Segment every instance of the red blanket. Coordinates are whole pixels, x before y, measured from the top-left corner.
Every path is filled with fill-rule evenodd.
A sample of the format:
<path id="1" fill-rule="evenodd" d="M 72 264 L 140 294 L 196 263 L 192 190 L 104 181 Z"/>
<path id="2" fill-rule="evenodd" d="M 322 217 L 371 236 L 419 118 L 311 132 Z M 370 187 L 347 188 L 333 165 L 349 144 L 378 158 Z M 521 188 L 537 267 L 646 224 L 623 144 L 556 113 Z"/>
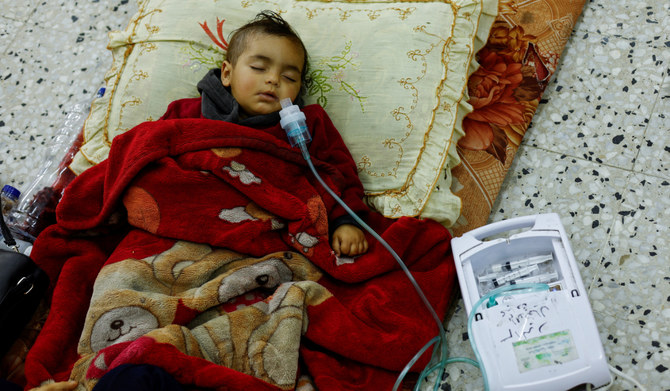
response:
<path id="1" fill-rule="evenodd" d="M 109 159 L 82 174 L 69 186 L 57 210 L 58 223 L 48 228 L 37 240 L 32 255 L 55 282 L 49 318 L 25 363 L 29 388 L 50 380 L 76 379 L 89 390 L 107 371 L 126 363 L 152 363 L 165 369 L 184 385 L 223 390 L 295 389 L 299 374 L 308 374 L 320 390 L 390 390 L 398 373 L 421 347 L 437 334 L 437 328 L 403 272 L 385 249 L 369 236 L 370 251 L 354 260 L 338 259 L 329 246 L 328 222 L 344 213 L 309 172 L 299 152 L 289 146 L 279 127 L 259 130 L 203 119 L 181 119 L 146 123 L 115 139 Z M 434 221 L 405 218 L 392 221 L 370 212 L 367 220 L 405 261 L 440 317 L 445 314 L 455 274 L 449 253 L 449 232 Z M 360 213 L 366 208 L 358 198 L 363 193 L 352 161 L 323 110 L 313 105 L 305 110 L 315 140 L 310 147 L 315 165 L 326 182 Z M 426 364 L 426 356 L 416 367 Z"/>

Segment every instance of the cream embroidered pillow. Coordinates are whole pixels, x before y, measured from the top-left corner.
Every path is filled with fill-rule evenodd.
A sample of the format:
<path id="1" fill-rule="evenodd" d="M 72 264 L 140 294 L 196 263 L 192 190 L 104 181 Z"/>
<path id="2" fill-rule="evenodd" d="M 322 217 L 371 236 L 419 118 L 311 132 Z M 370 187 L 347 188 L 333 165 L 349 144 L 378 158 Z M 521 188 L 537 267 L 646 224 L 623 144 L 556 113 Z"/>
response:
<path id="1" fill-rule="evenodd" d="M 459 217 L 461 202 L 449 189 L 451 182 L 450 169 L 460 162 L 454 146 L 462 133 L 461 120 L 471 109 L 467 102 L 467 76 L 475 70 L 474 55 L 487 39 L 489 29 L 497 11 L 497 0 L 370 1 L 228 0 L 147 0 L 139 2 L 139 10 L 125 31 L 110 33 L 109 47 L 113 53 L 113 65 L 106 76 L 107 94 L 95 102 L 84 129 L 84 143 L 71 167 L 76 174 L 106 158 L 112 139 L 143 121 L 158 119 L 172 100 L 198 96 L 195 85 L 209 69 L 221 65 L 230 33 L 265 9 L 278 11 L 299 33 L 308 50 L 312 83 L 305 98 L 307 103 L 319 103 L 324 107 L 347 143 L 355 160 L 371 206 L 388 217 L 413 216 L 429 217 L 449 226 Z"/>

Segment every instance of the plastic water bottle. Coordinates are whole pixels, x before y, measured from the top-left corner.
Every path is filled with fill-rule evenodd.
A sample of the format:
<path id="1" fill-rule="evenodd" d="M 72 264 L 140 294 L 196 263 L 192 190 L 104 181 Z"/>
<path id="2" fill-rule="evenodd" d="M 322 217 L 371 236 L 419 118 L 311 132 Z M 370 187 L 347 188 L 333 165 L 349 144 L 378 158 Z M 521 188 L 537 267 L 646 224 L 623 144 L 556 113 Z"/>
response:
<path id="1" fill-rule="evenodd" d="M 9 216 L 10 213 L 18 203 L 19 196 L 21 194 L 19 190 L 10 185 L 5 185 L 2 189 L 0 193 L 0 197 L 2 198 L 2 216 Z"/>
<path id="2" fill-rule="evenodd" d="M 15 207 L 17 205 L 20 194 L 21 194 L 19 190 L 10 185 L 5 185 L 0 192 L 0 196 L 2 203 L 2 217 L 8 216 Z M 11 248 L 5 241 L 2 230 L 0 233 L 0 249 L 9 250 L 13 250 L 25 253 L 26 251 L 29 253 L 32 247 L 30 243 L 16 238 L 12 228 L 8 227 L 15 243 Z"/>
<path id="3" fill-rule="evenodd" d="M 57 189 L 53 187 L 68 169 L 68 165 L 77 150 L 72 146 L 80 134 L 84 123 L 91 109 L 91 103 L 89 99 L 75 104 L 68 111 L 64 122 L 57 132 L 43 160 L 44 164 L 35 178 L 26 189 L 17 206 L 10 215 L 8 223 L 13 232 L 17 232 L 20 239 L 32 242 L 41 231 L 53 222 L 54 217 L 46 214 L 52 214 L 61 196 L 64 188 Z M 94 98 L 102 97 L 106 91 L 104 87 L 97 91 Z"/>

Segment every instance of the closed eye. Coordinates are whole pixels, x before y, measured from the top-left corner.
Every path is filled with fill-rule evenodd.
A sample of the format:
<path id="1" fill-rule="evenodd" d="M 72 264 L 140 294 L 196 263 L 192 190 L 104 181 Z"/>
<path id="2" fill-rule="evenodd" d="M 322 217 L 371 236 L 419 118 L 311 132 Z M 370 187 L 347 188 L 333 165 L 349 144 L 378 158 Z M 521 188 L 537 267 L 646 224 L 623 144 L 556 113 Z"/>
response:
<path id="1" fill-rule="evenodd" d="M 296 82 L 296 79 L 292 77 L 284 75 L 284 79 L 285 78 L 290 81 L 292 82 Z"/>
<path id="2" fill-rule="evenodd" d="M 263 71 L 264 69 L 265 68 L 254 66 L 250 66 L 251 69 L 257 71 Z"/>

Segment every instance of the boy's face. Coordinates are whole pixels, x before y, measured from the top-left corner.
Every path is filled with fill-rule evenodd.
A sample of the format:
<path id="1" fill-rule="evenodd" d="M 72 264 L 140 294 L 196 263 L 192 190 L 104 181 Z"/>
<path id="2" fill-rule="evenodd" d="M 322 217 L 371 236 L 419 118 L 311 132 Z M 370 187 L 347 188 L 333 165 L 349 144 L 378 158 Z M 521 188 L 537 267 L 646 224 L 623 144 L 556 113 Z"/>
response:
<path id="1" fill-rule="evenodd" d="M 226 87 L 230 87 L 233 96 L 247 116 L 266 114 L 281 110 L 280 100 L 289 97 L 293 102 L 297 97 L 301 87 L 301 77 L 304 60 L 304 53 L 300 45 L 285 37 L 275 36 L 264 34 L 256 34 L 248 37 L 246 47 L 233 66 L 228 60 L 223 62 L 221 77 L 222 84 Z"/>

